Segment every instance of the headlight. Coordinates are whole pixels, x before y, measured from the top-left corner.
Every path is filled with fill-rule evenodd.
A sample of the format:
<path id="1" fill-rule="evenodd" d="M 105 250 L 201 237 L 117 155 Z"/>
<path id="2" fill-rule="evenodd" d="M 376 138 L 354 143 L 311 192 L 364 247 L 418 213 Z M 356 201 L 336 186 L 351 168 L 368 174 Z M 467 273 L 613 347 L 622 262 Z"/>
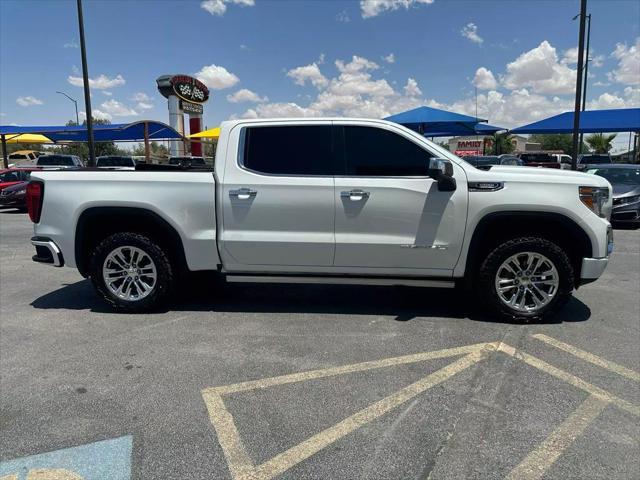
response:
<path id="1" fill-rule="evenodd" d="M 640 201 L 640 195 L 634 195 L 636 196 L 623 197 L 616 199 L 615 204 L 618 205 L 624 205 L 634 203 Z"/>
<path id="2" fill-rule="evenodd" d="M 583 204 L 597 215 L 603 218 L 607 216 L 604 208 L 606 205 L 609 198 L 609 189 L 606 187 L 597 187 L 581 186 L 579 189 L 579 196 Z"/>
<path id="3" fill-rule="evenodd" d="M 13 193 L 16 195 L 26 195 L 26 189 L 22 189 Z"/>

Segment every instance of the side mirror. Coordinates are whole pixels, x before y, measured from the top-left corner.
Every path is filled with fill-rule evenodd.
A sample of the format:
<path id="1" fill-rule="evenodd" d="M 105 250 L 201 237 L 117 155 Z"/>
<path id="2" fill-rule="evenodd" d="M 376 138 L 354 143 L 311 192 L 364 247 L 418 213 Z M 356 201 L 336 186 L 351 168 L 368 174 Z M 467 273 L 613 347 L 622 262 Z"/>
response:
<path id="1" fill-rule="evenodd" d="M 454 191 L 456 188 L 456 182 L 454 177 L 453 179 L 453 166 L 449 160 L 438 158 L 430 158 L 429 163 L 427 175 L 437 181 L 439 191 Z"/>

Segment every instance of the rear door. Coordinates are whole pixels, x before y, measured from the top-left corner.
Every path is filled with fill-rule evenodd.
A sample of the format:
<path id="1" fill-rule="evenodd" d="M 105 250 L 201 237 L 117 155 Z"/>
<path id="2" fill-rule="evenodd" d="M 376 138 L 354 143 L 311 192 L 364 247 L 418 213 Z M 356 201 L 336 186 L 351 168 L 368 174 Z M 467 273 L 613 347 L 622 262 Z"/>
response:
<path id="1" fill-rule="evenodd" d="M 349 125 L 335 127 L 343 134 L 337 134 L 343 147 L 346 174 L 336 177 L 336 240 L 335 267 L 343 270 L 400 275 L 412 274 L 450 276 L 460 254 L 464 232 L 467 204 L 466 177 L 460 166 L 454 164 L 454 176 L 458 184 L 457 190 L 452 192 L 438 191 L 437 182 L 427 176 L 428 160 L 439 155 L 412 140 L 408 134 L 382 123 L 380 127 Z"/>
<path id="2" fill-rule="evenodd" d="M 221 255 L 226 269 L 230 271 L 275 271 L 314 272 L 318 268 L 331 268 L 335 251 L 334 234 L 334 189 L 331 121 L 318 121 L 295 125 L 272 124 L 238 125 L 230 133 L 228 151 L 238 152 L 238 157 L 228 154 L 222 184 L 223 227 L 221 237 Z"/>

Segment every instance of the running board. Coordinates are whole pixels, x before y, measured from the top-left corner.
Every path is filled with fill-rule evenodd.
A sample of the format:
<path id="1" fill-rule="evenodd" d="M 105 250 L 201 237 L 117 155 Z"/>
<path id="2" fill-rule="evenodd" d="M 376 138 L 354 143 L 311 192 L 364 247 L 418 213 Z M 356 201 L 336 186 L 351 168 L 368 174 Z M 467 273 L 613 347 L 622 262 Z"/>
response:
<path id="1" fill-rule="evenodd" d="M 292 276 L 270 275 L 234 275 L 226 274 L 226 281 L 236 283 L 292 283 L 315 284 L 338 284 L 361 285 L 396 286 L 408 286 L 442 288 L 454 288 L 456 283 L 452 280 L 440 280 L 413 278 L 371 277 L 353 277 L 347 276 L 343 277 L 335 276 Z"/>

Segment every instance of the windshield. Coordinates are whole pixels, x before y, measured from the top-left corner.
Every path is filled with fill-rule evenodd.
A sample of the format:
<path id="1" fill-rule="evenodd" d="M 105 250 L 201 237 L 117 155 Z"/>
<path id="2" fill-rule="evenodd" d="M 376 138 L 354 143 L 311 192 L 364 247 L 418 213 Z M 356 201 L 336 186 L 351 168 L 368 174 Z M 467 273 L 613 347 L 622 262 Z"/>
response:
<path id="1" fill-rule="evenodd" d="M 585 155 L 580 158 L 580 163 L 603 164 L 607 164 L 612 163 L 611 158 L 607 155 Z"/>
<path id="2" fill-rule="evenodd" d="M 640 167 L 636 168 L 612 168 L 592 169 L 588 170 L 588 173 L 592 173 L 605 178 L 612 184 L 620 184 L 640 186 Z"/>
<path id="3" fill-rule="evenodd" d="M 74 166 L 73 160 L 71 156 L 53 155 L 48 155 L 44 156 L 40 156 L 37 162 L 38 166 Z"/>
<path id="4" fill-rule="evenodd" d="M 3 182 L 14 182 L 19 181 L 19 176 L 17 172 L 12 171 L 8 171 L 1 174 L 0 175 L 0 181 Z"/>
<path id="5" fill-rule="evenodd" d="M 124 157 L 98 157 L 97 162 L 97 167 L 130 167 L 135 166 L 135 163 L 131 157 L 122 156 Z"/>

